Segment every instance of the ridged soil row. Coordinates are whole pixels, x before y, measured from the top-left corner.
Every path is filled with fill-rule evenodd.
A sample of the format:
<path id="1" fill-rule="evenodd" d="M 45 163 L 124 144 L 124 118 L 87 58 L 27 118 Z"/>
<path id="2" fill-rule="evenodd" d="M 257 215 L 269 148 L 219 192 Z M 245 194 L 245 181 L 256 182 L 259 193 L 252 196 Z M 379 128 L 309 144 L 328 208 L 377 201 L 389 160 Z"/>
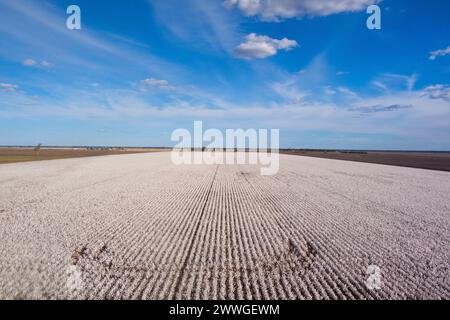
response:
<path id="1" fill-rule="evenodd" d="M 9 215 L 8 222 L 9 228 L 2 229 L 2 239 L 13 239 L 16 245 L 26 246 L 26 251 L 19 253 L 2 252 L 2 256 L 10 256 L 8 265 L 13 271 L 0 270 L 0 274 L 6 278 L 11 279 L 11 290 L 5 290 L 6 296 L 20 298 L 33 297 L 59 298 L 74 297 L 68 290 L 66 284 L 68 276 L 66 271 L 70 263 L 70 257 L 77 244 L 85 241 L 76 241 L 75 239 L 81 239 L 92 228 L 97 228 L 99 220 L 97 214 L 109 204 L 103 203 L 94 195 L 109 187 L 109 179 L 86 184 L 85 180 L 78 182 L 85 186 L 58 188 L 51 184 L 46 188 L 40 188 L 38 194 L 34 193 L 34 197 L 21 201 L 15 201 L 14 210 L 14 215 Z M 9 250 L 15 246 L 4 242 L 3 250 Z M 86 193 L 86 188 L 90 188 L 91 193 Z M 121 179 L 128 178 L 122 175 Z M 29 261 L 25 258 L 30 255 Z M 50 176 L 47 180 L 52 181 Z"/>
<path id="2" fill-rule="evenodd" d="M 358 279 L 361 283 L 367 275 L 362 274 L 362 269 L 366 266 L 355 266 L 355 260 L 350 257 L 363 257 L 363 261 L 377 260 L 380 265 L 384 267 L 383 261 L 388 260 L 389 254 L 389 250 L 378 243 L 368 242 L 364 238 L 364 234 L 355 233 L 354 227 L 358 220 L 341 222 L 341 217 L 346 217 L 346 212 L 336 212 L 330 216 L 334 202 L 329 203 L 327 199 L 318 202 L 317 199 L 310 199 L 314 201 L 309 201 L 303 202 L 309 206 L 298 213 L 305 212 L 311 213 L 308 215 L 303 215 L 302 224 L 312 225 L 307 229 L 316 230 L 316 242 L 321 242 L 320 234 L 326 234 L 327 238 L 324 243 L 330 250 L 333 246 L 335 252 L 340 253 L 341 257 L 340 261 L 335 259 L 333 254 L 327 254 L 329 259 L 336 261 L 335 266 L 339 266 L 345 263 L 346 267 L 341 271 L 337 271 L 344 275 L 348 273 L 348 278 Z M 411 289 L 412 282 L 407 279 L 403 285 L 398 280 L 395 284 L 403 286 L 395 289 L 387 276 L 384 290 L 380 293 L 376 291 L 367 292 L 358 282 L 359 291 L 358 297 L 361 293 L 365 298 L 371 296 L 376 297 L 380 294 L 387 296 L 400 298 L 410 297 L 414 295 Z M 278 193 L 277 197 L 281 196 L 283 199 L 279 202 L 283 207 L 287 203 L 294 205 L 305 206 L 301 202 L 295 201 L 298 197 L 299 192 L 293 192 L 292 186 L 283 191 Z M 270 196 L 271 187 L 269 182 L 268 184 L 258 184 L 263 190 L 263 194 Z M 321 223 L 329 226 L 329 230 L 324 229 L 322 225 L 314 224 L 315 221 L 320 221 Z M 314 194 L 315 190 L 311 189 L 311 193 Z M 292 211 L 289 207 L 286 212 Z M 284 217 L 285 222 L 290 221 Z M 356 274 L 353 270 L 359 270 Z"/>
<path id="3" fill-rule="evenodd" d="M 104 233 L 99 233 L 97 238 L 114 246 L 114 252 L 107 262 L 98 263 L 95 259 L 91 273 L 101 280 L 94 283 L 96 290 L 90 290 L 90 297 L 103 296 L 114 298 L 170 298 L 170 287 L 175 280 L 182 267 L 183 255 L 190 240 L 191 234 L 199 215 L 199 211 L 206 194 L 208 182 L 211 178 L 211 171 L 201 174 L 197 173 L 195 181 L 188 177 L 177 176 L 181 180 L 179 188 L 171 189 L 166 193 L 161 192 L 161 187 L 156 194 L 160 198 L 156 199 L 149 194 L 141 199 L 148 199 L 141 206 L 133 208 L 128 217 L 124 216 L 123 220 L 116 223 L 114 228 L 107 228 Z"/>
<path id="4" fill-rule="evenodd" d="M 310 270 L 316 267 L 317 252 L 306 236 L 308 234 L 297 231 L 302 226 L 295 226 L 291 228 L 286 228 L 284 224 L 284 214 L 289 212 L 281 209 L 277 198 L 268 198 L 256 188 L 252 188 L 252 192 L 257 195 L 258 201 L 261 205 L 261 217 L 270 217 L 271 225 L 278 226 L 284 236 L 284 242 L 289 244 L 289 256 L 298 259 L 293 259 L 293 263 L 281 265 L 280 273 L 293 288 L 297 295 L 290 298 L 335 298 L 339 296 L 344 297 L 338 290 L 332 290 L 328 287 L 335 287 L 329 276 L 325 274 L 323 279 Z M 276 216 L 277 211 L 282 217 Z M 246 181 L 251 185 L 250 180 Z M 277 187 L 274 190 L 280 191 Z"/>
<path id="5" fill-rule="evenodd" d="M 230 284 L 231 280 L 226 278 L 225 274 L 228 269 L 232 267 L 232 262 L 229 258 L 233 249 L 233 244 L 236 240 L 233 236 L 232 227 L 233 211 L 232 204 L 229 200 L 230 191 L 223 180 L 224 171 L 227 167 L 222 165 L 211 191 L 210 200 L 206 208 L 205 221 L 200 232 L 201 235 L 195 243 L 193 253 L 188 263 L 189 272 L 186 273 L 186 281 L 187 285 L 184 290 L 185 297 L 207 299 L 231 298 L 238 297 L 243 298 L 246 288 L 238 287 L 233 287 L 233 292 L 225 290 Z"/>
<path id="6" fill-rule="evenodd" d="M 205 217 L 199 236 L 194 246 L 195 251 L 188 263 L 191 272 L 187 272 L 186 286 L 179 297 L 191 298 L 199 296 L 199 292 L 203 291 L 201 298 L 223 299 L 230 298 L 265 299 L 307 297 L 317 297 L 328 294 L 319 288 L 311 295 L 303 289 L 304 295 L 296 282 L 286 276 L 285 270 L 289 264 L 307 264 L 310 257 L 304 253 L 307 249 L 305 244 L 303 251 L 299 253 L 300 258 L 289 252 L 289 238 L 284 239 L 281 231 L 270 218 L 270 213 L 261 209 L 258 196 L 250 186 L 245 176 L 245 172 L 237 171 L 231 167 L 223 167 L 219 174 L 213 187 L 211 204 L 206 207 L 209 215 Z M 334 294 L 329 290 L 330 296 Z"/>
<path id="7" fill-rule="evenodd" d="M 359 229 L 353 228 L 352 232 L 358 234 L 355 239 L 364 238 L 375 243 L 376 250 L 372 252 L 383 267 L 385 275 L 384 280 L 384 286 L 394 294 L 399 295 L 404 298 L 420 298 L 419 291 L 423 296 L 424 292 L 429 298 L 435 295 L 438 297 L 445 295 L 449 290 L 448 282 L 437 282 L 429 281 L 429 276 L 422 277 L 418 276 L 424 271 L 419 263 L 428 257 L 421 254 L 428 245 L 410 246 L 406 246 L 400 251 L 393 251 L 391 248 L 394 243 L 397 248 L 403 246 L 397 242 L 402 241 L 401 237 L 412 237 L 408 235 L 405 229 L 409 226 L 403 223 L 401 225 L 403 230 L 401 235 L 386 233 L 386 227 L 381 226 L 375 229 L 374 223 L 373 219 L 381 220 L 383 217 L 388 217 L 387 221 L 392 220 L 389 225 L 394 225 L 395 215 L 404 214 L 392 209 L 384 208 L 382 204 L 378 204 L 371 206 L 366 206 L 365 201 L 358 201 L 358 205 L 350 203 L 351 199 L 344 199 L 338 194 L 330 192 L 328 199 L 330 208 L 337 203 L 347 202 L 349 204 L 348 211 L 353 212 L 359 212 L 363 213 L 368 207 L 374 218 L 368 221 L 361 220 L 357 225 L 353 216 L 353 226 Z M 426 225 L 418 216 L 414 225 Z M 342 209 L 336 208 L 327 212 L 342 212 Z M 376 240 L 369 240 L 375 235 Z M 407 216 L 415 216 L 412 212 Z M 373 234 L 375 230 L 379 230 L 377 234 Z M 365 225 L 365 228 L 361 228 L 360 225 Z"/>
<path id="8" fill-rule="evenodd" d="M 444 248 L 448 205 L 444 193 L 445 175 L 409 169 L 283 156 L 280 172 L 272 177 L 261 176 L 257 167 L 241 165 L 227 166 L 173 166 L 164 155 L 139 155 L 77 161 L 36 164 L 33 170 L 17 166 L 15 185 L 21 188 L 0 197 L 9 200 L 0 206 L 0 233 L 4 245 L 0 247 L 0 298 L 17 298 L 163 299 L 168 298 L 221 299 L 312 299 L 447 298 L 450 287 L 448 276 L 448 254 Z M 367 278 L 366 269 L 371 263 L 382 267 L 382 290 L 368 290 L 365 283 Z M 68 293 L 66 268 L 71 264 L 81 270 L 85 288 Z M 23 190 L 30 191 L 31 195 L 20 195 Z"/>
<path id="9" fill-rule="evenodd" d="M 286 298 L 291 294 L 279 279 L 277 269 L 280 262 L 287 247 L 286 243 L 283 243 L 280 233 L 276 225 L 266 219 L 266 215 L 261 212 L 257 197 L 253 193 L 247 182 L 247 175 L 254 173 L 245 171 L 238 171 L 234 173 L 240 178 L 233 183 L 231 187 L 235 189 L 233 193 L 237 195 L 235 199 L 236 205 L 236 212 L 240 219 L 239 220 L 246 226 L 244 236 L 244 238 L 249 239 L 252 254 L 250 260 L 244 261 L 244 265 L 238 268 L 239 273 L 245 270 L 258 274 L 259 281 L 265 299 Z M 254 264 L 254 269 L 250 268 L 244 269 L 245 265 L 250 263 Z M 235 228 L 240 228 L 239 224 L 235 224 Z"/>
<path id="10" fill-rule="evenodd" d="M 171 192 L 163 192 L 165 185 L 158 182 L 158 175 L 165 173 L 160 171 L 156 170 L 148 173 L 128 177 L 107 190 L 103 188 L 97 191 L 93 188 L 94 198 L 99 194 L 106 193 L 111 197 L 104 197 L 110 200 L 115 199 L 112 204 L 101 206 L 102 210 L 106 210 L 111 218 L 110 220 L 93 222 L 87 236 L 78 245 L 74 252 L 78 256 L 76 264 L 82 269 L 85 286 L 84 290 L 76 293 L 81 297 L 96 298 L 100 297 L 109 298 L 122 298 L 129 297 L 139 281 L 146 279 L 158 269 L 152 259 L 144 260 L 140 258 L 147 243 L 154 241 L 141 229 L 146 225 L 156 223 L 164 218 L 165 210 L 175 195 Z M 129 196 L 120 200 L 116 197 L 126 192 Z M 137 186 L 135 182 L 139 178 L 149 183 L 142 183 Z M 97 210 L 93 215 L 99 214 Z"/>
<path id="11" fill-rule="evenodd" d="M 306 284 L 307 288 L 306 293 L 303 289 L 303 295 L 315 298 L 335 298 L 339 295 L 341 295 L 338 290 L 336 293 L 328 287 L 336 287 L 331 281 L 330 275 L 326 275 L 322 280 L 322 276 L 310 271 L 310 269 L 316 267 L 316 256 L 321 254 L 313 247 L 314 242 L 309 239 L 314 239 L 315 235 L 309 235 L 308 229 L 303 232 L 297 232 L 304 228 L 303 221 L 296 222 L 300 225 L 294 225 L 289 228 L 285 228 L 286 219 L 290 219 L 286 215 L 293 209 L 289 208 L 283 208 L 282 204 L 279 203 L 280 199 L 277 197 L 266 197 L 267 191 L 261 194 L 257 187 L 253 192 L 258 195 L 260 203 L 265 204 L 262 211 L 267 215 L 272 216 L 272 220 L 275 220 L 286 236 L 286 241 L 289 241 L 295 247 L 293 251 L 300 251 L 295 255 L 300 256 L 300 264 L 290 271 L 293 273 L 294 279 L 297 275 L 301 275 L 302 280 L 299 284 L 304 286 Z M 314 253 L 311 255 L 302 255 L 302 250 L 298 250 L 299 247 L 306 242 L 307 247 Z M 314 261 L 304 261 L 314 255 Z M 309 270 L 302 271 L 306 264 Z M 275 189 L 278 195 L 280 191 L 279 189 Z M 275 213 L 279 213 L 279 217 L 274 216 Z M 360 294 L 356 290 L 356 295 Z M 328 280 L 329 284 L 326 283 Z"/>
<path id="12" fill-rule="evenodd" d="M 408 247 L 400 252 L 391 250 L 392 245 L 399 241 L 397 233 L 391 234 L 387 232 L 385 227 L 375 228 L 373 219 L 381 220 L 382 219 L 392 220 L 390 224 L 391 226 L 399 214 L 396 210 L 389 209 L 380 204 L 373 206 L 367 206 L 364 199 L 358 199 L 356 206 L 351 199 L 342 198 L 339 194 L 330 191 L 326 201 L 327 202 L 328 213 L 336 213 L 335 217 L 342 217 L 348 224 L 352 224 L 353 228 L 347 228 L 348 232 L 356 233 L 355 241 L 365 238 L 375 245 L 368 245 L 372 251 L 371 257 L 376 257 L 385 274 L 384 281 L 384 287 L 394 295 L 400 297 L 406 297 L 411 298 L 420 297 L 417 292 L 430 297 L 436 297 L 443 296 L 448 290 L 448 283 L 435 281 L 426 276 L 425 278 L 415 276 L 424 272 L 418 262 L 424 258 L 420 252 L 421 247 Z M 335 204 L 346 203 L 347 212 L 359 213 L 359 222 L 357 217 L 348 214 Z M 402 237 L 409 236 L 406 231 L 407 225 L 402 224 L 401 227 L 403 228 Z M 425 224 L 418 216 L 415 222 L 415 226 Z M 362 216 L 366 215 L 370 212 L 370 221 L 363 220 Z M 312 200 L 311 204 L 320 205 L 324 203 Z M 312 188 L 313 194 L 320 194 L 319 190 Z M 408 216 L 415 217 L 412 211 Z M 411 254 L 415 254 L 415 258 L 412 257 Z M 376 247 L 376 251 L 371 249 Z M 376 239 L 370 240 L 375 237 Z"/>
<path id="13" fill-rule="evenodd" d="M 155 251 L 155 254 L 147 258 L 156 261 L 162 265 L 164 271 L 167 275 L 164 277 L 157 277 L 156 281 L 147 283 L 142 294 L 143 298 L 172 298 L 178 290 L 177 286 L 179 281 L 180 273 L 184 272 L 186 257 L 189 253 L 189 249 L 196 234 L 196 230 L 201 222 L 203 209 L 207 200 L 211 184 L 214 180 L 215 168 L 210 167 L 207 175 L 203 181 L 195 181 L 195 185 L 190 188 L 190 195 L 185 199 L 176 198 L 179 205 L 173 208 L 170 214 L 173 218 L 170 224 L 161 224 L 159 229 L 161 231 L 154 234 L 155 242 L 151 244 L 150 250 Z"/>
<path id="14" fill-rule="evenodd" d="M 318 220 L 324 225 L 313 224 L 310 229 L 315 230 L 319 236 L 317 237 L 316 241 L 322 242 L 320 235 L 325 233 L 326 237 L 324 243 L 329 248 L 335 247 L 331 251 L 340 256 L 338 260 L 334 259 L 333 254 L 328 258 L 336 261 L 335 266 L 341 266 L 346 265 L 342 272 L 337 271 L 344 275 L 348 274 L 352 279 L 358 279 L 358 282 L 363 282 L 362 272 L 365 265 L 367 264 L 364 259 L 374 255 L 376 256 L 377 250 L 371 251 L 375 244 L 369 244 L 364 241 L 362 246 L 358 243 L 363 237 L 356 236 L 352 233 L 352 224 L 347 225 L 340 223 L 335 223 L 340 220 L 335 216 L 328 217 L 330 210 L 326 203 L 320 203 L 324 207 L 319 207 L 309 201 L 303 203 L 297 203 L 302 206 L 308 205 L 303 212 L 313 213 L 313 217 L 304 216 L 304 224 L 310 224 Z M 296 204 L 295 197 L 286 198 L 281 202 Z M 367 290 L 358 283 L 360 294 Z M 378 292 L 370 290 L 369 294 L 377 296 Z M 358 256 L 364 260 L 353 258 Z M 342 211 L 340 215 L 346 215 Z M 354 270 L 360 271 L 355 274 Z M 285 194 L 290 193 L 287 190 Z M 328 226 L 325 230 L 324 226 Z M 359 266 L 357 263 L 359 260 Z"/>

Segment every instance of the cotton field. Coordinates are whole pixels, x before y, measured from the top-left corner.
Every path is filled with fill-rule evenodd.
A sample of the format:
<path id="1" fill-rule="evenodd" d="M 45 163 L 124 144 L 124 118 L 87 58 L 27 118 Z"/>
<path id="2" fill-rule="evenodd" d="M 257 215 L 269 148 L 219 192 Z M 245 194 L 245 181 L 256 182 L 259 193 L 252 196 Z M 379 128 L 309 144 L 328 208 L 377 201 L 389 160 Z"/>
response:
<path id="1" fill-rule="evenodd" d="M 450 288 L 449 276 L 450 202 L 450 173 L 427 170 L 287 155 L 281 155 L 278 175 L 262 176 L 257 165 L 173 165 L 168 152 L 143 154 L 133 154 L 0 165 L 0 298 L 25 299 L 356 299 L 448 299 Z"/>

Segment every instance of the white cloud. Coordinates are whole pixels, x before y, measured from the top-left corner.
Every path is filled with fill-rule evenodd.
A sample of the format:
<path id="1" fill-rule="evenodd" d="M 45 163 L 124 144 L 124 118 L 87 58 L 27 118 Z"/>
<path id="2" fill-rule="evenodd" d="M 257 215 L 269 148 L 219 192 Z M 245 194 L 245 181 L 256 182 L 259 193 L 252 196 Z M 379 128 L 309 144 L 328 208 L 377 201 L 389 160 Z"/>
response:
<path id="1" fill-rule="evenodd" d="M 383 91 L 384 91 L 388 90 L 387 86 L 382 82 L 380 81 L 374 80 L 376 81 L 372 81 L 372 83 L 371 83 L 374 87 Z"/>
<path id="2" fill-rule="evenodd" d="M 163 57 L 159 57 L 128 41 L 109 33 L 92 29 L 81 32 L 67 32 L 65 25 L 66 14 L 62 14 L 57 7 L 49 5 L 42 5 L 33 0 L 13 1 L 0 1 L 1 5 L 0 14 L 0 31 L 2 39 L 6 42 L 0 46 L 0 56 L 13 61 L 17 61 L 17 52 L 22 52 L 27 55 L 23 58 L 32 58 L 36 64 L 30 67 L 41 68 L 48 68 L 47 64 L 33 56 L 36 52 L 50 64 L 60 66 L 63 71 L 83 77 L 86 75 L 86 70 L 94 70 L 97 74 L 101 73 L 110 76 L 135 77 L 136 72 L 146 70 L 157 77 L 163 77 L 169 74 L 176 74 L 180 77 L 186 77 L 190 74 L 190 70 L 180 64 L 171 62 Z M 20 59 L 18 63 L 24 63 Z"/>
<path id="3" fill-rule="evenodd" d="M 44 116 L 49 118 L 116 120 L 147 123 L 174 124 L 181 119 L 188 121 L 201 119 L 208 122 L 210 127 L 247 128 L 279 128 L 283 130 L 313 130 L 326 131 L 335 133 L 378 134 L 395 138 L 397 142 L 391 142 L 394 149 L 402 146 L 402 141 L 412 141 L 414 148 L 450 149 L 450 104 L 448 100 L 423 94 L 428 91 L 442 90 L 449 87 L 444 85 L 437 85 L 420 90 L 387 92 L 376 96 L 364 96 L 360 93 L 361 99 L 343 96 L 334 101 L 321 101 L 310 97 L 302 100 L 302 93 L 293 91 L 291 87 L 281 87 L 281 94 L 290 94 L 289 98 L 279 102 L 269 101 L 251 104 L 243 103 L 235 104 L 224 100 L 219 103 L 203 98 L 197 101 L 180 100 L 176 97 L 171 97 L 165 102 L 150 101 L 143 95 L 135 90 L 116 90 L 96 88 L 90 92 L 74 90 L 57 101 L 48 97 L 33 98 L 20 91 L 16 94 L 4 95 L 0 101 L 0 118 L 15 116 Z M 323 87 L 319 88 L 323 95 Z"/>
<path id="4" fill-rule="evenodd" d="M 39 63 L 35 60 L 30 58 L 23 60 L 23 65 L 27 67 L 40 67 L 49 69 L 50 68 L 54 67 L 55 66 L 51 63 L 45 60 L 44 60 Z"/>
<path id="5" fill-rule="evenodd" d="M 35 66 L 38 63 L 34 60 L 29 58 L 23 61 L 23 65 L 29 67 Z"/>
<path id="6" fill-rule="evenodd" d="M 392 105 L 381 105 L 363 106 L 353 107 L 349 108 L 349 111 L 353 111 L 358 112 L 363 115 L 365 114 L 369 114 L 385 112 L 392 112 L 404 109 L 410 109 L 414 107 L 411 105 L 406 105 L 394 104 Z"/>
<path id="7" fill-rule="evenodd" d="M 253 59 L 257 58 L 261 59 L 276 55 L 279 50 L 285 50 L 287 51 L 299 45 L 295 40 L 291 40 L 284 38 L 280 40 L 271 38 L 267 36 L 262 36 L 251 33 L 245 37 L 245 41 L 236 47 L 234 52 L 237 57 L 244 59 Z"/>
<path id="8" fill-rule="evenodd" d="M 169 90 L 174 88 L 171 86 L 167 80 L 156 79 L 152 78 L 146 78 L 148 79 L 141 80 L 140 83 L 141 86 L 139 87 L 144 91 L 150 89 L 164 89 Z"/>
<path id="9" fill-rule="evenodd" d="M 358 95 L 353 91 L 345 87 L 338 87 L 337 90 L 338 91 L 343 94 L 355 97 Z"/>
<path id="10" fill-rule="evenodd" d="M 430 52 L 429 60 L 436 60 L 437 58 L 438 57 L 443 56 L 450 55 L 450 47 L 449 45 L 446 49 L 442 49 Z"/>
<path id="11" fill-rule="evenodd" d="M 303 91 L 298 89 L 293 83 L 288 82 L 286 83 L 274 83 L 272 86 L 273 91 L 275 92 L 286 101 L 290 104 L 297 104 L 303 102 L 304 100 L 309 94 L 307 91 Z"/>
<path id="12" fill-rule="evenodd" d="M 241 37 L 240 33 L 238 29 L 239 23 L 237 17 L 228 14 L 224 9 L 220 1 L 190 0 L 185 1 L 175 0 L 169 0 L 157 1 L 147 0 L 152 7 L 154 15 L 158 22 L 174 36 L 180 40 L 187 42 L 195 48 L 201 49 L 203 53 L 205 49 L 216 51 L 222 51 L 231 52 L 235 44 L 237 39 Z M 183 5 L 183 10 L 179 10 L 181 2 Z"/>
<path id="13" fill-rule="evenodd" d="M 4 91 L 11 92 L 15 91 L 18 87 L 17 85 L 5 83 L 0 83 L 0 88 Z"/>
<path id="14" fill-rule="evenodd" d="M 426 96 L 432 99 L 442 99 L 448 101 L 450 101 L 450 86 L 448 85 L 437 84 L 435 85 L 426 87 L 423 91 L 423 96 Z"/>
<path id="15" fill-rule="evenodd" d="M 140 81 L 143 83 L 147 85 L 152 86 L 165 87 L 169 85 L 168 81 L 166 80 L 160 80 L 151 78 L 147 78 L 147 79 Z"/>
<path id="16" fill-rule="evenodd" d="M 387 73 L 385 73 L 373 81 L 372 80 L 372 85 L 380 89 L 386 90 L 393 88 L 400 87 L 404 88 L 406 86 L 409 92 L 413 90 L 416 83 L 419 78 L 419 74 L 406 75 Z"/>
<path id="17" fill-rule="evenodd" d="M 410 92 L 414 87 L 414 86 L 418 79 L 418 75 L 415 74 L 411 75 L 412 76 L 406 78 L 407 87 Z"/>
<path id="18" fill-rule="evenodd" d="M 230 9 L 235 6 L 241 10 L 246 16 L 259 16 L 262 20 L 276 21 L 280 19 L 293 18 L 301 18 L 307 16 L 326 16 L 346 12 L 353 12 L 365 10 L 369 5 L 379 3 L 381 0 L 343 0 L 337 1 L 323 0 L 321 1 L 313 0 L 235 0 L 226 0 L 224 3 L 227 8 Z"/>
<path id="19" fill-rule="evenodd" d="M 49 61 L 43 60 L 45 61 L 42 61 L 40 65 L 45 68 L 51 68 L 55 66 L 53 64 L 48 62 Z"/>

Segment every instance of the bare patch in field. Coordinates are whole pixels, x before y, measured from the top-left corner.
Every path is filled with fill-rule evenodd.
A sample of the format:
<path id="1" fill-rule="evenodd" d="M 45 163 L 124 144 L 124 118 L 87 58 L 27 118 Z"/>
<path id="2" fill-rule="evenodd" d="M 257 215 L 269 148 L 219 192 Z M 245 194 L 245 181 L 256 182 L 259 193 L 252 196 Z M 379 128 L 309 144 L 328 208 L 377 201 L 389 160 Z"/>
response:
<path id="1" fill-rule="evenodd" d="M 0 164 L 8 163 L 23 162 L 49 160 L 71 158 L 111 155 L 126 154 L 164 151 L 166 149 L 147 148 L 102 148 L 44 148 L 37 150 L 33 148 L 0 148 Z"/>

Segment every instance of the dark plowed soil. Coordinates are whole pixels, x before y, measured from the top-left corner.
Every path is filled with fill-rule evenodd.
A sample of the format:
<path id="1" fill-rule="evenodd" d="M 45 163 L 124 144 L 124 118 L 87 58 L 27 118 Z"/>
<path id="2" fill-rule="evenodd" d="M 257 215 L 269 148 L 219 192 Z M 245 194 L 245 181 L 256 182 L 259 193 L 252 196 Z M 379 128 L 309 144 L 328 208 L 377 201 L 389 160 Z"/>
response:
<path id="1" fill-rule="evenodd" d="M 322 158 L 342 160 L 370 163 L 390 165 L 407 167 L 446 171 L 450 171 L 450 152 L 371 152 L 355 152 L 333 151 L 312 151 L 290 150 L 282 150 L 281 153 L 288 154 L 305 156 Z"/>

